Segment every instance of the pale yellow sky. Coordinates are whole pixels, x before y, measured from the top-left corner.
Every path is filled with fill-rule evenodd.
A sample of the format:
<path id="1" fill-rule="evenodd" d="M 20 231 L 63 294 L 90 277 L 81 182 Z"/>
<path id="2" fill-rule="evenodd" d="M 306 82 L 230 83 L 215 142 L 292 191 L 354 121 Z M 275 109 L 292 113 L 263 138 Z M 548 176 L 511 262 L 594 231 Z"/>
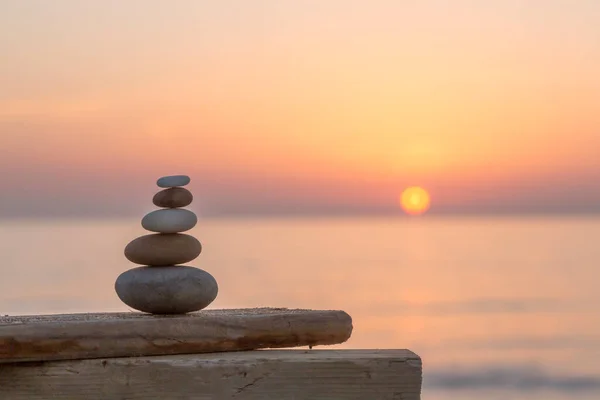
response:
<path id="1" fill-rule="evenodd" d="M 115 191 L 141 201 L 157 176 L 170 173 L 189 173 L 201 194 L 206 213 L 289 211 L 381 211 L 397 209 L 397 195 L 406 185 L 424 185 L 433 195 L 432 211 L 509 210 L 600 210 L 600 26 L 600 3 L 594 0 L 478 1 L 474 0 L 374 1 L 331 0 L 213 1 L 32 1 L 9 0 L 0 3 L 0 145 L 5 183 L 15 188 L 1 200 L 0 215 L 38 213 L 117 213 L 126 210 Z M 92 196 L 108 196 L 107 202 L 96 202 Z M 22 199 L 36 192 L 35 199 Z M 54 199 L 50 206 L 43 199 Z"/>

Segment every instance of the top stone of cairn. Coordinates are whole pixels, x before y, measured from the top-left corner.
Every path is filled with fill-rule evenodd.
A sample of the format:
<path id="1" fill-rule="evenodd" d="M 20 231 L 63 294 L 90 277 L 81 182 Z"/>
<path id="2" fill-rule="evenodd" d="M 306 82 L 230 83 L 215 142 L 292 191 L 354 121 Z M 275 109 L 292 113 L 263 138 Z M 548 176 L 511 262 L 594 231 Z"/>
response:
<path id="1" fill-rule="evenodd" d="M 160 177 L 157 181 L 157 185 L 162 188 L 166 188 L 177 187 L 185 186 L 190 183 L 190 177 L 186 175 L 173 175 L 169 176 Z"/>

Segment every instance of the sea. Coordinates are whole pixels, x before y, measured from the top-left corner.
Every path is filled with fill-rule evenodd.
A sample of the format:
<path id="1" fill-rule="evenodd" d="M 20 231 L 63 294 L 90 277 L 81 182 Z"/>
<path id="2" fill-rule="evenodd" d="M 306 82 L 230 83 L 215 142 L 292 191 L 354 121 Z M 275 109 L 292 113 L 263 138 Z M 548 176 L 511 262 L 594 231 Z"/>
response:
<path id="1" fill-rule="evenodd" d="M 209 271 L 219 282 L 219 296 L 209 308 L 265 307 L 332 309 L 345 310 L 353 318 L 353 334 L 346 343 L 329 347 L 337 349 L 409 349 L 423 358 L 423 400 L 517 399 L 578 400 L 600 399 L 600 218 L 596 216 L 558 217 L 531 216 L 473 217 L 437 217 L 428 215 L 415 218 L 390 217 L 330 218 L 202 218 L 190 232 L 204 244 L 202 254 L 190 264 Z M 0 314 L 15 315 L 90 312 L 132 311 L 114 294 L 114 281 L 120 273 L 134 266 L 122 255 L 126 243 L 145 232 L 136 218 L 124 219 L 37 219 L 0 221 Z"/>

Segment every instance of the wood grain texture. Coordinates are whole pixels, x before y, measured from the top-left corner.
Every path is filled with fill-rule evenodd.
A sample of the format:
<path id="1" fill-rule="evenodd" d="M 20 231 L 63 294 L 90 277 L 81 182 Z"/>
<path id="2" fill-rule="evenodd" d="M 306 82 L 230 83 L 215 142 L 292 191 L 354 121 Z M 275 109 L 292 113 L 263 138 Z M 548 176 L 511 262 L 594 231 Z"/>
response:
<path id="1" fill-rule="evenodd" d="M 162 316 L 139 313 L 117 313 L 0 317 L 0 363 L 32 361 L 85 359 L 97 358 L 185 354 L 263 349 L 268 348 L 288 348 L 302 346 L 331 345 L 345 342 L 350 337 L 352 330 L 352 318 L 344 311 L 299 310 L 272 308 L 253 309 L 205 310 L 199 312 L 174 316 Z"/>
<path id="2" fill-rule="evenodd" d="M 144 400 L 148 399 L 179 400 L 234 399 L 239 400 L 263 399 L 284 400 L 320 399 L 420 400 L 422 369 L 420 357 L 406 350 L 259 350 L 255 351 L 187 355 L 44 362 L 0 364 L 0 399 L 14 400 L 69 399 L 102 400 Z"/>

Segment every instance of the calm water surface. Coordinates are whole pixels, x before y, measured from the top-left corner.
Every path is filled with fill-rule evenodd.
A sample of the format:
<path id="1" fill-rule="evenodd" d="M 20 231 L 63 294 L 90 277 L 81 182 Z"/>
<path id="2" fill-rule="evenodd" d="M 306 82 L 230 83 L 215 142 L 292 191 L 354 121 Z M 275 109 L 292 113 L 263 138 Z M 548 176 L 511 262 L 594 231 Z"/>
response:
<path id="1" fill-rule="evenodd" d="M 219 296 L 210 308 L 275 306 L 297 308 L 343 309 L 353 317 L 354 330 L 350 341 L 336 348 L 409 348 L 421 356 L 424 364 L 423 399 L 600 399 L 600 262 L 600 218 L 544 218 L 294 219 L 202 219 L 191 232 L 203 243 L 203 253 L 191 264 L 210 271 L 220 284 Z M 113 291 L 114 280 L 120 273 L 134 266 L 123 257 L 123 248 L 130 240 L 145 233 L 138 219 L 122 220 L 92 220 L 0 221 L 0 314 L 68 313 L 98 311 L 128 311 Z"/>

